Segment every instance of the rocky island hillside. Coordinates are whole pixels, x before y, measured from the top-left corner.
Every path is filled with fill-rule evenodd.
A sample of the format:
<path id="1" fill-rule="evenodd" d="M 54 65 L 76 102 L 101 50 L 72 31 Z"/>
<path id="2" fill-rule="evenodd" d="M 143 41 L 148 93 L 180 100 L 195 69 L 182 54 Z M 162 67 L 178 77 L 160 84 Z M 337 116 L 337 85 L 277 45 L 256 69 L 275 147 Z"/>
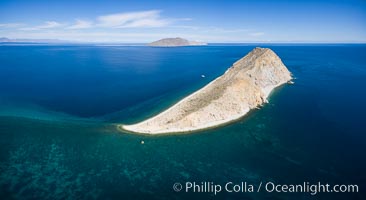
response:
<path id="1" fill-rule="evenodd" d="M 188 96 L 163 112 L 151 118 L 133 125 L 120 125 L 119 128 L 134 132 L 150 134 L 155 134 L 177 132 L 185 132 L 197 130 L 220 125 L 242 117 L 250 110 L 259 106 L 266 102 L 271 91 L 278 86 L 288 82 L 292 79 L 291 74 L 281 60 L 271 49 L 265 48 L 254 48 L 249 54 L 237 61 L 221 76 L 217 78 L 201 89 Z"/>
<path id="2" fill-rule="evenodd" d="M 156 41 L 149 43 L 148 46 L 165 47 L 171 47 L 188 46 L 196 46 L 207 45 L 207 43 L 205 43 L 194 41 L 189 41 L 189 40 L 177 37 L 178 38 L 166 38 Z"/>

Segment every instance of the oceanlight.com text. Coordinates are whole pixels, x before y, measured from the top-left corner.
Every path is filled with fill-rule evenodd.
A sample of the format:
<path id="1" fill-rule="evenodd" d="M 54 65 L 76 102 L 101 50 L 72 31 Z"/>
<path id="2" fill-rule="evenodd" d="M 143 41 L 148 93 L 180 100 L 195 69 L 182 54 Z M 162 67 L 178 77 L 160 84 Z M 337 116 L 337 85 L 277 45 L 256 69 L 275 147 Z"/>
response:
<path id="1" fill-rule="evenodd" d="M 235 193 L 251 193 L 255 192 L 282 193 L 308 193 L 311 195 L 315 195 L 319 193 L 356 193 L 360 191 L 358 185 L 352 184 L 347 185 L 345 184 L 333 184 L 323 183 L 319 182 L 315 183 L 304 182 L 300 184 L 280 184 L 273 182 L 261 182 L 257 184 L 245 182 L 240 182 L 236 183 L 232 182 L 228 182 L 223 184 L 219 184 L 212 182 L 186 182 L 182 183 L 178 182 L 173 184 L 173 189 L 175 192 L 210 193 L 217 194 L 222 192 Z"/>

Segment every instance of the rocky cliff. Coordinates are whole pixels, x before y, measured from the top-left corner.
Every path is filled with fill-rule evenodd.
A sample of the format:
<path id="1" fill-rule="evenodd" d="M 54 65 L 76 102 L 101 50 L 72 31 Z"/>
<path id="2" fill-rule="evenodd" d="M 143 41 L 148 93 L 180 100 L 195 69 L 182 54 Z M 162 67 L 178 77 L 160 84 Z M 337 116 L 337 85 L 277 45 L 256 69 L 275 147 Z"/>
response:
<path id="1" fill-rule="evenodd" d="M 256 48 L 248 54 L 236 62 L 221 76 L 217 78 L 201 89 L 190 95 L 163 112 L 151 118 L 136 124 L 130 125 L 121 125 L 120 128 L 133 132 L 153 134 L 177 132 L 185 132 L 197 130 L 220 125 L 242 117 L 251 109 L 255 108 L 267 101 L 267 97 L 274 88 L 291 80 L 291 74 L 281 60 L 271 49 L 265 48 Z"/>

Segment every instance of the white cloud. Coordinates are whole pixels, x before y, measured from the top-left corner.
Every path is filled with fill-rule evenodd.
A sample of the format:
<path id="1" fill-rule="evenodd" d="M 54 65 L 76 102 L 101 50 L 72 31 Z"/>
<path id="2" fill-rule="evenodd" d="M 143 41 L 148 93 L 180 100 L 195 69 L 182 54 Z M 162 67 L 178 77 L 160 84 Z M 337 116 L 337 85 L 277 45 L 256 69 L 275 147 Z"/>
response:
<path id="1" fill-rule="evenodd" d="M 28 27 L 19 29 L 20 30 L 36 30 L 45 29 L 58 28 L 64 26 L 64 25 L 55 21 L 47 21 L 42 25 L 32 27 Z"/>
<path id="2" fill-rule="evenodd" d="M 191 18 L 171 18 L 163 17 L 160 10 L 145 10 L 147 11 L 127 12 L 98 16 L 94 19 L 84 20 L 76 18 L 74 22 L 60 23 L 56 21 L 48 21 L 37 26 L 23 26 L 12 29 L 0 29 L 3 35 L 12 38 L 47 39 L 56 39 L 77 41 L 102 42 L 147 42 L 166 37 L 181 37 L 193 40 L 212 42 L 234 42 L 259 40 L 264 33 L 253 29 L 248 29 L 245 27 L 234 27 L 200 26 L 189 23 L 177 23 L 180 21 L 191 21 Z M 152 27 L 161 27 L 161 29 L 149 29 Z M 10 25 L 0 24 L 0 28 Z M 119 28 L 125 28 L 122 32 Z"/>
<path id="3" fill-rule="evenodd" d="M 0 28 L 14 28 L 18 27 L 17 30 L 22 31 L 51 30 L 57 28 L 63 28 L 67 30 L 72 30 L 92 28 L 143 28 L 162 27 L 166 27 L 171 24 L 178 21 L 191 21 L 193 18 L 162 18 L 160 10 L 148 10 L 146 11 L 127 12 L 105 15 L 103 15 L 96 18 L 97 19 L 92 21 L 86 20 L 76 19 L 74 23 L 64 24 L 60 23 L 56 21 L 47 21 L 40 25 L 36 26 L 26 26 L 24 27 L 24 24 L 16 24 L 8 23 L 0 24 Z"/>
<path id="4" fill-rule="evenodd" d="M 167 19 L 163 19 L 160 15 L 161 11 L 157 10 L 150 10 L 148 11 L 132 12 L 120 13 L 102 16 L 98 17 L 98 25 L 103 27 L 124 28 L 135 28 L 140 27 L 138 28 L 155 27 L 162 27 L 166 26 L 171 23 L 171 21 Z"/>
<path id="5" fill-rule="evenodd" d="M 43 29 L 54 28 L 58 27 L 63 26 L 63 25 L 55 21 L 46 21 L 44 25 L 38 26 L 39 29 Z"/>
<path id="6" fill-rule="evenodd" d="M 69 29 L 80 29 L 91 28 L 93 24 L 92 22 L 84 20 L 77 19 L 74 25 L 72 25 L 66 28 Z"/>

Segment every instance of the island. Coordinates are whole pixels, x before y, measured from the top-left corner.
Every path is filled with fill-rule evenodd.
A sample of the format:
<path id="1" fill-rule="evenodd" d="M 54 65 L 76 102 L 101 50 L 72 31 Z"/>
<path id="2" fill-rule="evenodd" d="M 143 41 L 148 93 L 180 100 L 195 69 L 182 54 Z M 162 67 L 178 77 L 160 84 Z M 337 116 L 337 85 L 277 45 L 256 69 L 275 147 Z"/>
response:
<path id="1" fill-rule="evenodd" d="M 245 56 L 234 63 L 225 73 L 194 93 L 186 97 L 168 109 L 153 117 L 138 123 L 129 125 L 118 125 L 119 128 L 128 131 L 137 133 L 154 134 L 189 132 L 221 125 L 238 119 L 242 117 L 252 109 L 257 108 L 266 102 L 269 95 L 273 89 L 292 80 L 291 74 L 278 56 L 270 48 L 259 48 L 257 47 Z"/>
<path id="2" fill-rule="evenodd" d="M 149 43 L 148 46 L 157 47 L 174 47 L 191 46 L 198 46 L 207 45 L 207 43 L 200 42 L 194 41 L 189 41 L 189 40 L 178 37 L 174 38 L 168 38 L 160 39 L 160 40 Z"/>

